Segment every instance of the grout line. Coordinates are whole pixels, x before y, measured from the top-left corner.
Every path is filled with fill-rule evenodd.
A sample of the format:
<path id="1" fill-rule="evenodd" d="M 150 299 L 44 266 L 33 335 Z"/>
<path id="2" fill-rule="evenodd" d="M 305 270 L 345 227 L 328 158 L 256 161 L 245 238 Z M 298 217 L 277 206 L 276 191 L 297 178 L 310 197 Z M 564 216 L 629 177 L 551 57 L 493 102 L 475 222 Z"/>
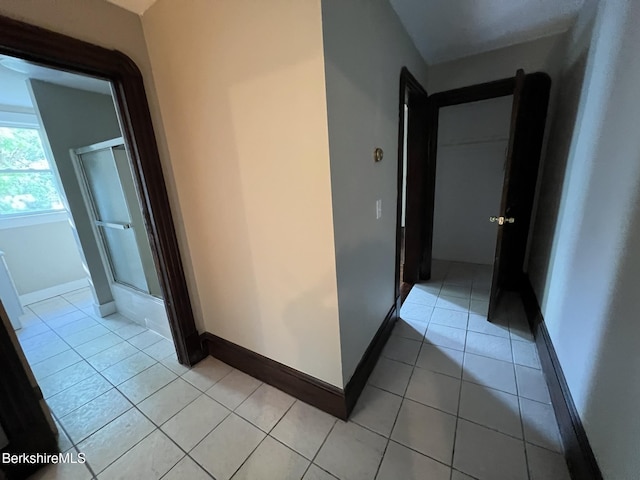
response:
<path id="1" fill-rule="evenodd" d="M 453 480 L 453 474 L 454 472 L 458 472 L 473 480 L 481 480 L 476 477 L 460 470 L 453 468 L 451 468 L 451 477 Z"/>
<path id="2" fill-rule="evenodd" d="M 54 418 L 57 428 L 62 431 L 72 445 L 71 449 L 74 449 L 78 454 L 80 451 L 74 441 L 73 441 L 60 420 L 56 414 L 50 409 L 49 409 L 51 416 Z M 90 466 L 90 463 L 87 458 L 85 465 L 90 472 L 92 476 L 92 478 L 96 478 L 96 474 Z"/>
<path id="3" fill-rule="evenodd" d="M 270 435 L 266 434 L 263 438 L 258 444 L 249 454 L 231 475 L 230 478 L 233 478 L 236 474 L 244 465 L 259 447 L 264 443 L 265 439 L 269 437 L 269 436 Z M 238 416 L 249 423 L 256 428 L 262 433 L 264 433 L 265 432 L 242 417 Z"/>
<path id="4" fill-rule="evenodd" d="M 316 465 L 316 466 L 324 471 L 327 471 L 314 463 L 318 455 L 324 446 L 329 437 L 340 420 L 336 419 L 326 435 L 324 439 L 311 460 L 311 461 L 304 473 L 303 476 L 304 477 L 312 465 Z M 337 478 L 329 472 L 328 472 L 332 477 Z"/>
<path id="5" fill-rule="evenodd" d="M 213 480 L 216 480 L 214 476 L 202 465 L 188 453 L 187 454 L 181 461 L 185 458 L 189 458 L 192 461 L 209 477 Z M 164 478 L 171 470 L 168 471 L 162 478 Z"/>
<path id="6" fill-rule="evenodd" d="M 484 425 L 472 421 L 470 422 L 497 432 L 515 439 L 521 442 L 523 446 L 525 455 L 525 461 L 527 472 L 527 478 L 529 478 L 528 458 L 526 450 L 526 444 L 528 443 L 524 438 L 524 430 L 523 419 L 520 410 L 520 398 L 524 398 L 519 395 L 519 386 L 517 381 L 515 356 L 513 352 L 513 343 L 515 340 L 511 334 L 511 319 L 509 318 L 507 329 L 509 334 L 507 338 L 509 341 L 509 350 L 511 361 L 509 362 L 480 354 L 480 356 L 512 364 L 511 366 L 516 386 L 516 397 L 518 401 L 518 412 L 522 433 L 522 438 L 518 438 Z M 460 418 L 461 392 L 464 380 L 460 379 L 460 389 L 458 395 L 458 410 L 456 416 L 456 429 L 454 435 L 454 448 L 452 453 L 451 468 L 451 479 L 453 476 L 453 460 L 455 456 L 455 443 L 457 434 L 458 424 Z M 465 346 L 464 355 L 468 354 L 465 341 Z M 466 332 L 472 331 L 467 324 Z M 483 388 L 492 388 L 482 385 Z M 464 371 L 464 360 L 463 362 L 463 373 Z M 495 390 L 502 391 L 497 389 Z"/>
<path id="7" fill-rule="evenodd" d="M 235 412 L 229 411 L 229 413 L 214 427 L 201 439 L 197 442 L 194 445 L 187 453 L 193 460 L 205 470 L 207 470 L 194 459 L 191 456 L 191 452 L 193 452 L 207 437 L 231 416 Z M 174 415 L 164 423 L 163 422 L 163 426 L 165 424 L 174 417 L 176 416 Z M 181 412 L 179 412 L 175 414 L 177 415 Z M 156 427 L 160 429 L 162 428 L 160 427 Z M 141 412 L 143 415 L 145 414 Z M 180 447 L 181 449 L 183 448 L 181 447 Z"/>
<path id="8" fill-rule="evenodd" d="M 425 342 L 422 342 L 419 349 L 417 354 L 408 380 L 403 392 L 401 396 L 402 397 L 400 405 L 396 413 L 392 427 L 386 440 L 387 440 L 375 474 L 374 479 L 378 477 L 385 456 L 394 430 L 399 416 L 406 399 L 406 394 L 414 374 L 416 367 L 415 363 L 418 359 L 423 346 Z"/>
<path id="9" fill-rule="evenodd" d="M 451 465 L 444 462 L 422 452 L 410 446 L 400 442 L 400 441 L 389 438 L 389 443 L 394 443 L 414 452 L 423 457 L 425 457 L 432 461 L 433 461 L 453 470 L 453 468 Z M 410 401 L 412 400 L 406 399 Z"/>
<path id="10" fill-rule="evenodd" d="M 463 358 L 463 362 L 461 374 L 461 378 L 458 393 L 458 403 L 456 413 L 456 418 L 454 432 L 453 445 L 450 465 L 453 470 L 454 459 L 455 455 L 455 448 L 457 436 L 458 425 L 460 417 L 461 394 L 463 382 L 462 378 L 464 377 L 464 356 Z M 466 341 L 465 343 L 465 349 L 466 347 Z"/>
<path id="11" fill-rule="evenodd" d="M 458 417 L 466 422 L 479 426 L 492 431 L 519 441 L 524 441 L 524 433 L 522 437 L 518 437 L 513 435 L 509 433 L 506 433 L 493 427 L 489 426 L 479 423 L 476 421 L 465 418 L 466 417 Z"/>
<path id="12" fill-rule="evenodd" d="M 51 411 L 51 415 L 56 419 L 59 426 L 63 431 L 71 443 L 73 448 L 78 452 L 79 452 L 78 444 L 83 442 L 103 429 L 119 418 L 123 415 L 127 413 L 131 410 L 134 409 L 150 422 L 153 427 L 152 431 L 146 435 L 124 452 L 117 457 L 103 468 L 100 473 L 107 469 L 110 466 L 117 461 L 123 456 L 134 448 L 145 439 L 155 431 L 157 430 L 159 431 L 168 438 L 182 451 L 186 454 L 176 463 L 176 464 L 184 458 L 184 456 L 189 456 L 187 452 L 178 445 L 173 438 L 168 435 L 161 429 L 159 425 L 158 425 L 146 415 L 138 408 L 138 404 L 165 387 L 171 383 L 172 383 L 183 376 L 177 374 L 169 369 L 168 370 L 177 377 L 175 378 L 165 385 L 164 385 L 147 397 L 136 404 L 133 402 L 117 388 L 118 386 L 140 374 L 157 364 L 161 365 L 165 368 L 167 368 L 166 366 L 162 365 L 161 361 L 154 358 L 145 353 L 148 356 L 154 360 L 154 363 L 137 373 L 131 377 L 116 385 L 103 375 L 102 372 L 97 370 L 93 365 L 86 361 L 86 359 L 91 357 L 85 357 L 79 354 L 74 347 L 69 344 L 54 330 L 47 324 L 48 328 L 52 331 L 59 337 L 68 345 L 69 345 L 72 350 L 82 358 L 82 360 L 75 363 L 79 363 L 82 361 L 86 362 L 86 363 L 112 387 L 107 391 L 115 390 L 122 394 L 126 401 L 131 404 L 131 408 L 128 409 L 124 412 L 108 422 L 104 425 L 103 425 L 94 432 L 84 438 L 77 443 L 73 440 L 71 438 L 64 427 L 63 427 L 62 423 L 54 413 L 55 412 Z M 170 417 L 171 418 L 179 413 L 190 404 L 205 393 L 202 392 L 194 386 L 200 393 L 194 400 L 181 408 L 180 410 Z M 104 394 L 104 393 L 92 399 L 68 413 L 65 416 L 65 417 L 73 413 L 73 412 Z M 96 478 L 97 475 L 90 466 L 90 463 L 87 459 L 86 465 L 92 475 L 92 478 Z M 141 349 L 131 344 L 127 340 L 123 339 L 123 341 L 128 343 L 139 352 L 144 353 Z M 136 354 L 126 357 L 107 368 L 118 364 Z M 226 419 L 231 413 L 230 411 L 229 414 L 208 433 L 205 437 Z M 96 353 L 96 355 L 106 350 L 122 343 L 122 342 L 119 343 L 101 351 Z M 71 388 L 81 382 L 78 382 L 73 385 L 57 393 L 61 393 L 69 388 Z M 169 472 L 169 471 L 176 466 L 174 464 L 165 474 Z M 216 400 L 208 396 L 207 397 L 214 401 Z M 202 469 L 209 475 L 205 468 Z M 40 316 L 39 318 L 46 324 Z M 110 333 L 114 333 L 111 330 Z M 230 410 L 225 407 L 225 409 Z M 190 458 L 193 460 L 193 458 L 189 457 Z M 82 381 L 87 379 L 83 379 Z M 169 356 L 165 357 L 168 358 Z M 120 338 L 118 334 L 119 339 Z"/>
<path id="13" fill-rule="evenodd" d="M 265 383 L 259 380 L 254 377 L 250 377 L 259 381 L 259 385 L 254 388 L 240 403 L 233 408 L 225 407 L 235 413 L 240 406 L 242 406 L 261 386 L 265 384 Z M 233 371 L 233 370 L 227 375 L 227 376 L 234 372 Z M 245 418 L 237 414 L 239 417 L 244 419 Z M 241 370 L 233 369 L 239 371 Z M 244 375 L 244 372 L 240 372 L 243 373 Z"/>
<path id="14" fill-rule="evenodd" d="M 200 391 L 200 395 L 183 407 L 181 409 L 160 425 L 158 425 L 135 406 L 134 407 L 154 425 L 159 429 L 173 441 L 172 437 L 162 430 L 162 426 L 181 412 L 189 405 L 194 402 L 203 395 L 221 406 L 228 411 L 227 415 L 205 435 L 187 452 L 182 447 L 178 445 L 180 449 L 186 452 L 186 455 L 205 471 L 209 476 L 213 477 L 206 469 L 206 468 L 196 461 L 190 454 L 195 448 L 202 443 L 207 436 L 208 436 L 230 416 L 235 413 L 235 411 L 222 404 L 204 392 L 201 391 L 194 386 L 189 382 L 183 379 L 187 383 Z M 236 369 L 233 369 L 213 384 L 212 387 L 218 383 L 232 373 Z M 240 419 L 247 421 L 243 418 L 236 414 Z M 177 377 L 182 379 L 182 376 Z"/>
<path id="15" fill-rule="evenodd" d="M 127 413 L 131 410 L 135 410 L 139 413 L 146 419 L 150 422 L 153 427 L 153 429 L 148 434 L 144 436 L 137 442 L 130 447 L 124 452 L 122 453 L 118 456 L 111 462 L 104 467 L 99 473 L 103 472 L 127 453 L 149 436 L 155 431 L 158 430 L 164 435 L 168 437 L 177 447 L 185 453 L 185 456 L 189 454 L 179 445 L 175 442 L 175 440 L 168 435 L 150 418 L 143 412 L 138 408 L 138 405 L 134 404 L 125 396 L 130 403 L 132 404 L 132 408 L 128 409 L 128 410 L 106 424 L 102 426 L 102 427 L 91 434 L 84 439 L 82 441 L 86 440 L 98 432 L 103 429 L 114 421 L 119 418 L 123 415 Z M 185 406 L 178 412 L 176 414 L 183 410 L 183 409 L 187 407 Z M 177 378 L 173 380 L 171 380 L 173 381 L 168 383 L 171 383 L 177 380 Z M 222 420 L 216 427 L 221 423 L 225 420 Z M 175 467 L 175 465 L 174 464 L 171 468 Z M 185 457 L 181 457 L 181 458 L 178 462 L 183 458 Z M 195 398 L 199 398 L 199 396 Z M 173 418 L 173 415 L 172 417 L 169 418 Z M 169 420 L 168 418 L 167 421 Z"/>
<path id="16" fill-rule="evenodd" d="M 520 424 L 522 432 L 522 444 L 524 452 L 525 460 L 525 465 L 527 477 L 530 479 L 530 475 L 528 455 L 527 453 L 525 433 L 524 422 L 521 408 L 520 403 L 520 397 L 518 397 L 518 411 L 520 419 Z"/>
<path id="17" fill-rule="evenodd" d="M 296 403 L 300 401 L 294 397 L 292 397 L 294 400 L 284 413 L 273 426 L 267 433 L 267 435 L 271 436 L 271 433 L 284 418 L 286 416 Z M 272 436 L 275 440 L 279 440 L 277 438 Z M 287 448 L 291 448 L 289 447 L 287 446 Z M 302 454 L 303 458 L 305 458 Z"/>
<path id="18" fill-rule="evenodd" d="M 390 359 L 388 360 L 396 361 L 402 364 L 411 366 L 411 372 L 403 393 L 401 397 L 402 399 L 400 406 L 396 414 L 393 425 L 389 434 L 387 437 L 387 441 L 381 458 L 378 464 L 378 467 L 376 473 L 376 477 L 378 475 L 385 456 L 390 442 L 395 440 L 391 440 L 391 436 L 392 434 L 398 419 L 400 411 L 402 408 L 406 400 L 411 400 L 405 397 L 408 390 L 409 385 L 413 377 L 416 368 L 423 368 L 416 365 L 417 360 L 425 345 L 433 346 L 437 348 L 437 345 L 433 345 L 423 340 L 420 346 L 415 362 L 412 364 L 407 363 L 394 359 Z M 544 447 L 526 441 L 524 438 L 524 427 L 522 415 L 520 411 L 520 398 L 526 398 L 519 395 L 519 387 L 516 379 L 516 389 L 518 400 L 518 408 L 520 419 L 521 429 L 522 427 L 523 438 L 518 438 L 500 431 L 488 426 L 479 424 L 473 421 L 465 420 L 488 429 L 502 434 L 518 440 L 522 442 L 525 453 L 526 466 L 527 470 L 527 475 L 529 475 L 528 458 L 526 450 L 526 446 L 530 444 L 554 453 L 558 454 L 559 453 Z M 286 445 L 281 442 L 276 438 L 271 435 L 271 434 L 276 427 L 283 419 L 293 407 L 299 400 L 295 400 L 287 409 L 285 412 L 271 429 L 270 428 L 266 435 L 245 459 L 242 463 L 234 473 L 234 475 L 237 473 L 253 454 L 258 447 L 262 444 L 267 436 L 269 436 L 294 452 L 299 455 L 300 454 Z M 460 420 L 461 391 L 463 383 L 462 377 L 455 377 L 448 375 L 449 377 L 454 378 L 460 381 L 460 385 L 458 393 L 458 405 L 456 417 L 456 426 L 454 432 L 454 442 L 452 454 L 451 465 L 447 465 L 443 462 L 433 459 L 433 460 L 446 466 L 450 468 L 453 476 L 453 459 L 455 455 L 455 444 L 459 418 Z M 190 454 L 183 449 L 166 433 L 162 429 L 160 425 L 157 425 L 142 412 L 138 408 L 138 406 L 134 404 L 133 407 L 146 418 L 148 418 L 151 423 L 155 428 L 149 434 L 149 435 L 156 430 L 160 430 L 161 433 L 169 438 L 181 451 L 185 452 L 185 456 L 184 456 L 178 461 L 181 462 L 183 458 L 188 457 L 198 465 L 210 476 L 209 472 L 191 457 Z M 320 446 L 311 460 L 305 471 L 305 475 L 311 467 L 312 464 L 319 468 L 314 462 L 337 424 L 337 421 L 335 421 Z M 511 363 L 513 369 L 514 375 L 514 379 L 516 376 L 515 373 L 516 366 L 515 359 L 513 355 L 513 341 L 518 341 L 517 339 L 513 339 L 510 335 L 509 338 L 511 349 L 512 361 L 510 362 L 480 355 L 484 357 L 489 358 L 507 363 Z M 231 415 L 230 411 L 225 417 L 204 436 L 202 440 L 195 445 L 190 451 L 193 451 L 203 440 Z M 200 394 L 193 400 L 179 410 L 166 421 L 168 421 L 173 418 L 177 415 L 188 406 L 197 400 L 201 395 L 207 393 L 202 391 L 196 387 Z M 255 392 L 263 384 L 262 382 L 250 393 L 249 393 L 241 403 L 233 409 L 233 413 L 250 398 Z M 182 375 L 176 374 L 176 378 L 172 380 L 166 385 L 163 386 L 158 390 L 150 395 L 149 396 L 153 395 L 164 388 L 168 385 L 177 380 L 177 378 L 182 378 Z M 377 432 L 375 432 L 367 427 L 359 424 L 353 421 L 353 423 L 377 435 L 381 435 Z M 86 438 L 89 438 L 107 425 L 116 420 L 120 416 L 118 416 L 96 431 Z M 447 414 L 451 415 L 451 412 L 446 412 L 430 405 L 423 404 L 420 402 L 415 402 L 424 405 L 430 408 L 433 408 Z M 152 357 L 154 362 L 150 367 L 156 364 L 161 364 L 164 359 L 158 360 Z M 221 381 L 224 377 L 225 378 L 234 371 L 233 369 L 213 384 L 214 385 Z M 426 456 L 431 459 L 428 455 L 424 455 L 424 453 L 417 451 L 410 447 L 403 445 L 410 450 L 414 451 L 421 455 Z M 120 458 L 128 452 L 124 452 L 124 453 L 111 463 L 104 468 L 106 469 Z M 137 445 L 143 440 L 149 436 L 147 434 L 146 436 L 129 449 L 126 451 L 129 451 Z M 67 435 L 73 446 L 77 451 L 79 451 L 76 444 L 72 441 L 68 435 Z M 140 372 L 126 380 L 125 382 L 145 371 L 145 369 Z M 427 368 L 428 369 L 424 369 L 443 375 L 447 375 L 440 372 L 436 372 Z M 176 466 L 174 465 L 162 476 L 164 476 Z M 370 386 L 377 388 L 386 392 L 384 388 L 377 387 L 374 385 Z M 95 477 L 95 475 L 89 465 L 87 467 L 90 471 Z M 61 429 L 66 433 L 60 422 L 58 422 Z M 493 389 L 485 385 L 480 385 L 484 388 Z M 398 394 L 393 392 L 387 392 L 389 393 L 398 396 Z M 542 402 L 536 402 L 545 405 L 549 405 L 549 404 Z M 133 347 L 144 353 L 142 350 L 135 346 Z M 207 397 L 219 403 L 213 398 L 207 395 Z M 93 369 L 97 371 L 93 365 L 89 364 Z M 466 355 L 466 351 L 462 351 L 463 355 Z M 106 380 L 111 386 L 111 383 L 107 378 Z M 229 410 L 226 406 L 222 405 L 225 409 Z M 126 358 L 116 363 L 117 364 L 129 357 Z M 100 371 L 96 373 L 100 374 L 104 378 Z M 466 332 L 470 331 L 467 326 Z M 305 460 L 309 460 L 308 459 L 301 455 Z M 464 372 L 464 361 L 462 368 Z M 502 390 L 494 389 L 498 391 L 502 392 Z M 509 394 L 514 395 L 509 392 L 504 392 Z M 535 402 L 537 400 L 528 399 Z M 49 329 L 53 331 L 48 325 L 47 325 Z M 74 347 L 70 348 L 75 351 Z M 113 387 L 117 389 L 116 385 Z M 265 430 L 259 429 L 263 432 Z M 498 338 L 504 338 L 503 336 Z M 466 350 L 466 344 L 464 349 Z M 169 359 L 169 356 L 165 357 Z M 122 382 L 118 385 L 120 385 L 124 382 Z M 142 402 L 142 399 L 138 404 Z M 54 331 L 58 336 L 57 332 Z M 474 382 L 468 382 L 471 383 L 476 383 Z M 86 361 L 86 359 L 82 358 Z M 176 373 L 172 371 L 172 373 Z M 55 418 L 57 419 L 57 415 Z M 166 423 L 165 421 L 163 425 Z"/>
<path id="19" fill-rule="evenodd" d="M 121 458 L 143 441 L 151 435 L 154 431 L 158 430 L 154 423 L 154 428 L 147 434 L 145 435 L 139 440 L 132 445 L 125 451 L 120 454 L 112 461 L 103 467 L 103 468 L 98 474 L 102 473 L 115 463 Z M 97 431 L 102 430 L 102 429 L 114 421 L 114 420 L 101 428 Z M 133 409 L 130 409 L 123 413 L 124 414 Z M 135 406 L 132 408 L 137 410 Z M 116 419 L 121 417 L 119 415 Z M 98 432 L 96 431 L 94 434 Z M 90 436 L 86 438 L 90 438 Z"/>

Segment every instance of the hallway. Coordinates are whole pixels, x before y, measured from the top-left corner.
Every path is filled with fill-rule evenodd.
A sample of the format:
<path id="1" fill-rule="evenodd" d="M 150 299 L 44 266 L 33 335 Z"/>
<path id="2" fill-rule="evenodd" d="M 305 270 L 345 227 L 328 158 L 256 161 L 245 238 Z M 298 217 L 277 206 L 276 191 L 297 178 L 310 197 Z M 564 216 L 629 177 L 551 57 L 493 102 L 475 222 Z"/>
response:
<path id="1" fill-rule="evenodd" d="M 87 465 L 50 465 L 31 478 L 41 479 L 138 478 L 191 479 L 261 479 L 348 480 L 357 479 L 502 480 L 565 480 L 569 479 L 552 408 L 522 308 L 513 300 L 503 323 L 489 324 L 484 319 L 491 271 L 480 265 L 435 262 L 433 280 L 414 287 L 402 309 L 402 315 L 348 423 L 342 422 L 210 357 L 191 369 L 178 365 L 169 342 L 117 315 L 98 320 L 81 310 L 89 305 L 86 290 L 31 305 L 32 315 L 19 337 L 60 430 L 60 450 L 86 453 Z"/>
<path id="2" fill-rule="evenodd" d="M 407 456 L 390 470 L 384 469 L 390 455 L 388 447 L 378 478 L 393 478 L 392 471 L 399 473 L 400 465 L 412 465 L 415 471 L 399 474 L 396 478 L 432 478 L 418 473 L 430 467 L 442 474 L 434 478 L 448 478 L 442 466 L 421 456 L 418 452 L 453 467 L 452 480 L 474 478 L 492 480 L 530 479 L 563 480 L 570 478 L 562 453 L 562 445 L 549 395 L 523 309 L 517 297 L 506 298 L 503 313 L 493 324 L 486 322 L 491 273 L 489 266 L 434 261 L 431 281 L 414 286 L 401 310 L 401 317 L 369 381 L 369 386 L 352 418 L 366 427 L 380 429 L 385 421 L 384 435 L 391 432 L 389 445 Z M 363 410 L 368 397 L 371 405 L 369 413 Z M 412 450 L 404 449 L 396 444 L 402 444 Z"/>

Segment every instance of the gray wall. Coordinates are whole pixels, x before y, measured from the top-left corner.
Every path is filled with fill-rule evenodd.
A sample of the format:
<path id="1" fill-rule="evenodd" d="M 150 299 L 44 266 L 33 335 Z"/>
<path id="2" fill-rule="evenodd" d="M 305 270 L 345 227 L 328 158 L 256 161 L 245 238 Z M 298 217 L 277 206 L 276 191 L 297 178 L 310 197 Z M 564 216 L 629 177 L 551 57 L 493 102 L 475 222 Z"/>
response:
<path id="1" fill-rule="evenodd" d="M 343 377 L 344 383 L 348 382 L 364 352 L 394 301 L 395 230 L 396 226 L 399 77 L 402 66 L 407 66 L 420 81 L 426 82 L 426 66 L 387 0 L 349 1 L 323 0 L 322 10 L 332 195 Z M 384 149 L 384 161 L 374 164 L 373 153 L 375 146 Z M 375 201 L 382 199 L 382 219 L 376 220 Z"/>
<path id="2" fill-rule="evenodd" d="M 84 259 L 90 273 L 98 304 L 110 303 L 112 297 L 108 280 L 74 169 L 70 154 L 70 149 L 78 148 L 121 136 L 115 109 L 111 96 L 73 89 L 36 80 L 29 80 L 33 103 L 46 138 L 43 143 L 45 148 L 49 148 L 55 161 L 69 206 L 74 228 L 84 254 Z"/>
<path id="3" fill-rule="evenodd" d="M 598 2 L 588 2 L 570 37 L 545 165 L 532 245 L 529 270 L 533 285 L 542 306 L 544 318 L 578 411 L 605 479 L 628 480 L 639 478 L 640 462 L 636 449 L 640 443 L 640 416 L 636 413 L 640 400 L 640 323 L 638 319 L 640 300 L 637 289 L 640 279 L 640 138 L 637 131 L 640 124 L 640 61 L 637 54 L 640 43 L 640 3 L 620 0 Z"/>
<path id="4" fill-rule="evenodd" d="M 433 258 L 442 260 L 461 261 L 479 264 L 494 264 L 497 224 L 488 222 L 489 216 L 498 215 L 504 176 L 505 153 L 507 148 L 510 126 L 512 96 L 441 108 L 439 113 L 433 244 Z"/>

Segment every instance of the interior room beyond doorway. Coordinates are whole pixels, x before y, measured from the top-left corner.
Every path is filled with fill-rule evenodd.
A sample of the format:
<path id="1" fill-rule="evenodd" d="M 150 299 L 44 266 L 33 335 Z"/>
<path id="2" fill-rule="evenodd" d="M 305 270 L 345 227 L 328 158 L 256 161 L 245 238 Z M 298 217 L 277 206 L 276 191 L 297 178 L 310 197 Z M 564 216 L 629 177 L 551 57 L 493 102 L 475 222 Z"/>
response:
<path id="1" fill-rule="evenodd" d="M 440 108 L 439 115 L 437 160 L 435 188 L 433 242 L 433 259 L 437 260 L 469 263 L 478 265 L 493 266 L 496 246 L 497 225 L 488 220 L 499 211 L 505 173 L 504 168 L 508 147 L 513 96 L 508 96 Z"/>

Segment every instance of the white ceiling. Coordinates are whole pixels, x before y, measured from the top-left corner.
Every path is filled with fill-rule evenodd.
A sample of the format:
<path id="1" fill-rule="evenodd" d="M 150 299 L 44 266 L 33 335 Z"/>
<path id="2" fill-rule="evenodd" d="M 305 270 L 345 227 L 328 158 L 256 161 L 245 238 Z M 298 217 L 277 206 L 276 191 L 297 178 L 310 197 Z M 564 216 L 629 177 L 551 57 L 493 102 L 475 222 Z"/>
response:
<path id="1" fill-rule="evenodd" d="M 571 27 L 585 0 L 390 0 L 391 4 L 426 62 L 431 65 L 448 61 L 512 45 L 563 32 Z"/>
<path id="2" fill-rule="evenodd" d="M 157 0 L 107 0 L 107 1 L 139 15 L 141 15 Z"/>
<path id="3" fill-rule="evenodd" d="M 88 91 L 111 95 L 110 82 L 86 76 L 40 66 L 18 59 L 6 56 L 0 54 L 0 106 L 8 106 L 22 108 L 32 108 L 32 103 L 27 87 L 26 80 L 30 78 Z"/>
<path id="4" fill-rule="evenodd" d="M 389 0 L 422 56 L 429 65 L 437 64 L 563 32 L 570 28 L 585 0 Z M 156 0 L 106 0 L 141 16 Z"/>

